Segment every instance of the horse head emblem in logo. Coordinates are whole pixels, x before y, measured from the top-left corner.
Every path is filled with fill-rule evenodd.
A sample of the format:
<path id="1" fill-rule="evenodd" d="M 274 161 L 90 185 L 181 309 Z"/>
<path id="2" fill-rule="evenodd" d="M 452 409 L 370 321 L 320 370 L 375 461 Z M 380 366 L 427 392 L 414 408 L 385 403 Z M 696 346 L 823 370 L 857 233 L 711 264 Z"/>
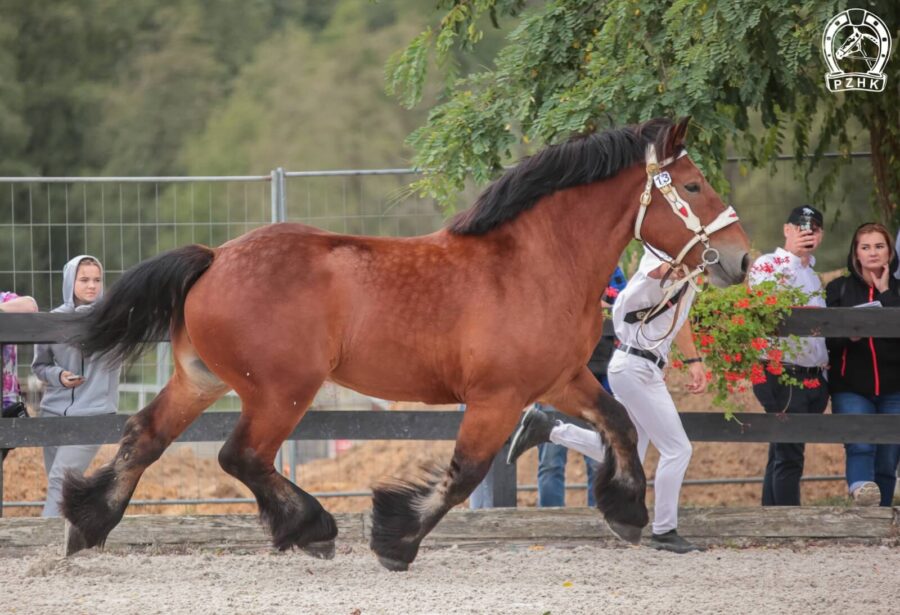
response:
<path id="1" fill-rule="evenodd" d="M 823 52 L 829 72 L 826 76 L 826 83 L 829 90 L 833 92 L 852 90 L 873 91 L 882 92 L 886 83 L 884 68 L 890 56 L 892 42 L 890 33 L 886 25 L 879 17 L 868 11 L 860 9 L 849 9 L 838 14 L 829 21 L 823 33 L 822 42 Z"/>

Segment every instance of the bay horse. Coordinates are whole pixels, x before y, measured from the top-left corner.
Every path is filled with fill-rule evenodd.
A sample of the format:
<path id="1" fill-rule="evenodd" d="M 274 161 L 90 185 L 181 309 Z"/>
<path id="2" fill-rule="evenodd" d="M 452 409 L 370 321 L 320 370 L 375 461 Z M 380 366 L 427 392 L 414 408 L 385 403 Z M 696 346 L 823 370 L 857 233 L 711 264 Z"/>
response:
<path id="1" fill-rule="evenodd" d="M 243 402 L 239 421 L 218 455 L 222 469 L 248 486 L 278 549 L 299 548 L 317 557 L 332 557 L 337 530 L 333 516 L 312 496 L 277 472 L 272 464 L 280 446 L 302 418 L 326 379 L 378 398 L 467 405 L 449 466 L 413 479 L 389 481 L 373 487 L 371 547 L 385 568 L 405 571 L 417 555 L 420 542 L 452 507 L 464 501 L 483 477 L 527 405 L 539 400 L 594 425 L 609 446 L 594 486 L 599 509 L 616 535 L 636 543 L 648 520 L 645 477 L 636 450 L 636 432 L 623 406 L 604 391 L 585 365 L 601 333 L 601 296 L 620 255 L 634 233 L 659 250 L 678 255 L 684 267 L 704 267 L 711 282 L 722 287 L 745 279 L 749 246 L 748 237 L 683 149 L 688 117 L 677 123 L 662 119 L 573 138 L 526 158 L 488 187 L 473 206 L 436 233 L 412 238 L 385 238 L 334 234 L 301 224 L 279 223 L 253 230 L 216 248 L 193 244 L 161 254 L 129 269 L 84 319 L 82 333 L 74 339 L 87 354 L 103 353 L 120 360 L 136 357 L 147 343 L 170 333 L 175 373 L 155 399 L 127 421 L 115 458 L 90 476 L 70 474 L 64 484 L 63 511 L 68 523 L 67 553 L 102 544 L 122 516 L 141 475 L 202 411 L 232 388 Z"/>

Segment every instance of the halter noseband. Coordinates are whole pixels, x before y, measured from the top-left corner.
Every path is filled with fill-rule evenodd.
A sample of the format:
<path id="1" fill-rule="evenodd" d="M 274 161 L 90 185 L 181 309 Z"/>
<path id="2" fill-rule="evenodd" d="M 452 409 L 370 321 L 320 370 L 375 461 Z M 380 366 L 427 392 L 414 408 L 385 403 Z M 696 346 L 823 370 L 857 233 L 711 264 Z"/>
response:
<path id="1" fill-rule="evenodd" d="M 693 211 L 689 203 L 680 197 L 672 181 L 670 174 L 662 169 L 688 153 L 684 150 L 676 157 L 670 157 L 658 163 L 654 144 L 648 144 L 646 158 L 647 183 L 640 199 L 640 208 L 635 222 L 634 237 L 662 261 L 669 263 L 671 270 L 661 281 L 663 285 L 671 272 L 679 268 L 685 274 L 683 278 L 668 286 L 662 300 L 652 309 L 647 311 L 641 322 L 641 329 L 657 313 L 664 308 L 669 301 L 685 284 L 689 284 L 698 292 L 702 291 L 696 280 L 709 266 L 718 263 L 720 258 L 719 252 L 709 245 L 709 236 L 733 223 L 738 221 L 738 216 L 733 207 L 729 206 L 723 211 L 709 224 L 704 226 Z M 654 185 L 662 194 L 672 209 L 685 225 L 694 235 L 684 246 L 675 259 L 665 257 L 652 248 L 641 236 L 641 228 L 648 208 L 651 203 L 651 192 Z M 704 246 L 700 264 L 692 270 L 682 262 L 686 255 L 698 242 Z M 669 331 L 661 338 L 655 340 L 657 346 L 668 336 L 677 319 L 677 312 Z M 677 302 L 680 311 L 681 296 Z"/>
<path id="2" fill-rule="evenodd" d="M 684 150 L 676 157 L 669 157 L 658 164 L 654 144 L 648 144 L 646 158 L 647 183 L 640 199 L 640 207 L 635 223 L 634 238 L 642 242 L 648 249 L 659 257 L 658 253 L 644 241 L 641 235 L 641 228 L 648 208 L 651 202 L 651 192 L 654 185 L 663 195 L 666 200 L 688 229 L 694 233 L 694 237 L 688 241 L 674 259 L 660 258 L 674 269 L 681 268 L 686 275 L 686 279 L 697 291 L 701 290 L 694 281 L 708 266 L 719 262 L 719 252 L 709 245 L 709 236 L 733 223 L 738 221 L 738 216 L 734 208 L 730 206 L 719 214 L 710 224 L 704 226 L 693 211 L 689 203 L 680 197 L 672 182 L 670 174 L 661 169 L 688 153 Z M 697 243 L 702 243 L 704 247 L 700 263 L 693 271 L 681 262 L 688 253 Z"/>

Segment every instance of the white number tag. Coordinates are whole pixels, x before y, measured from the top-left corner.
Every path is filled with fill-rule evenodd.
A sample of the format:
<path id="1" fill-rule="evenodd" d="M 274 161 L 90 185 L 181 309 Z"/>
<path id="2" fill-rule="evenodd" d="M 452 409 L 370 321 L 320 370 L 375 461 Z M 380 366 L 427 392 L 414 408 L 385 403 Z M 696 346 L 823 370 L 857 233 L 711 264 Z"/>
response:
<path id="1" fill-rule="evenodd" d="M 660 189 L 672 183 L 671 177 L 669 173 L 665 171 L 662 171 L 654 177 L 654 182 L 657 188 Z"/>

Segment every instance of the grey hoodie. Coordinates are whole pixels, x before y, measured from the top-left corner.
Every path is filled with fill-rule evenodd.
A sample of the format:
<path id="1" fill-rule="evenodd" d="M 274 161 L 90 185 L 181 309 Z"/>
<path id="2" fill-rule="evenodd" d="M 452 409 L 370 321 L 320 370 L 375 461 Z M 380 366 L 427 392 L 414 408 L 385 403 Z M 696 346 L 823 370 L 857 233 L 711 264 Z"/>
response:
<path id="1" fill-rule="evenodd" d="M 40 344 L 35 346 L 34 359 L 32 365 L 33 372 L 46 386 L 40 405 L 41 413 L 62 416 L 85 416 L 116 412 L 118 400 L 118 384 L 121 365 L 112 366 L 104 360 L 83 356 L 79 348 L 65 344 Z M 54 313 L 69 313 L 91 309 L 91 305 L 83 305 L 76 308 L 74 302 L 74 287 L 78 264 L 83 258 L 97 258 L 87 255 L 79 255 L 70 260 L 63 269 L 63 304 L 53 310 Z M 61 383 L 60 376 L 64 370 L 84 376 L 85 380 L 81 385 L 74 388 L 66 388 Z M 102 297 L 102 290 L 97 299 Z"/>

